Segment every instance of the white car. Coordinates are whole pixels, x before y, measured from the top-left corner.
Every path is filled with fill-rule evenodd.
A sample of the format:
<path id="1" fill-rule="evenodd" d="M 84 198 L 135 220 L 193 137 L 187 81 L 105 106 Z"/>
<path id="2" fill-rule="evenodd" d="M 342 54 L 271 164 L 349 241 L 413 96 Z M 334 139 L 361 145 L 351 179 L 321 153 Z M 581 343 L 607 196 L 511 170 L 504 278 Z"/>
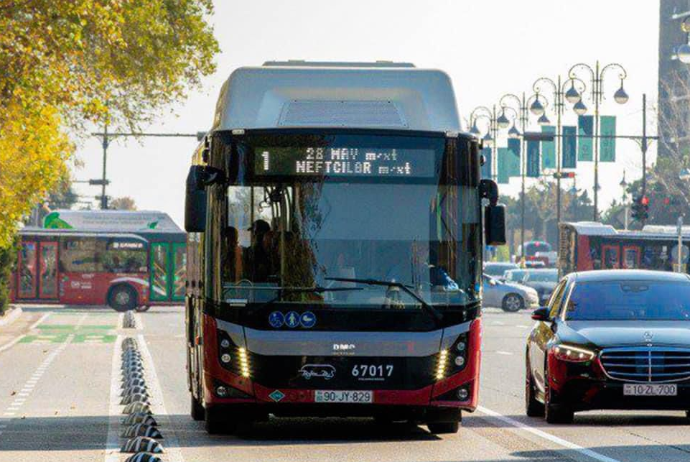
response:
<path id="1" fill-rule="evenodd" d="M 516 312 L 522 309 L 535 309 L 540 307 L 539 295 L 535 289 L 519 284 L 500 281 L 485 274 L 483 276 L 483 302 L 484 306 L 495 307 L 499 307 L 508 312 Z"/>

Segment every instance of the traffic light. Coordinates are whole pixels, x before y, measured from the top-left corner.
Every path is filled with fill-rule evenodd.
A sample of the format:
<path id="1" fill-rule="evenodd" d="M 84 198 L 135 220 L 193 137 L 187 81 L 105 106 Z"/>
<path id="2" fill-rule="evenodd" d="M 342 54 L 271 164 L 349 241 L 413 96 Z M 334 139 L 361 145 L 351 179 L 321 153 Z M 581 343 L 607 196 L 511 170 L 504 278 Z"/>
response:
<path id="1" fill-rule="evenodd" d="M 649 216 L 648 212 L 649 204 L 649 198 L 646 196 L 636 196 L 633 198 L 632 211 L 632 219 L 639 221 L 643 221 L 647 220 Z"/>

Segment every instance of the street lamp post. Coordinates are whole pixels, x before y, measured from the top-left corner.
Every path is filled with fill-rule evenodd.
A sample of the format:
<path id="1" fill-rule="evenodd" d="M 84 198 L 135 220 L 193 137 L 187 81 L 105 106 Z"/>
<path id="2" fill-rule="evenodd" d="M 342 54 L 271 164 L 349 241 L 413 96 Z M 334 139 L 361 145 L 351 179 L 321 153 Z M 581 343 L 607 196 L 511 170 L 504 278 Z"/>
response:
<path id="1" fill-rule="evenodd" d="M 604 90 L 603 83 L 607 72 L 611 70 L 617 70 L 621 85 L 619 89 L 614 93 L 614 100 L 620 104 L 625 104 L 629 98 L 624 89 L 623 82 L 627 76 L 627 72 L 622 65 L 615 63 L 611 63 L 601 68 L 598 60 L 594 69 L 590 66 L 584 63 L 575 64 L 569 71 L 569 77 L 573 79 L 578 77 L 577 72 L 584 69 L 590 73 L 591 81 L 591 95 L 594 105 L 594 189 L 593 193 L 594 197 L 593 217 L 594 221 L 598 221 L 599 217 L 598 201 L 599 179 L 599 139 L 600 117 L 600 105 L 604 97 Z M 586 112 L 586 108 L 579 108 L 578 104 L 584 105 L 581 100 L 574 105 L 574 110 L 581 115 Z"/>
<path id="2" fill-rule="evenodd" d="M 524 250 L 525 238 L 525 221 L 526 181 L 526 143 L 524 133 L 528 130 L 530 106 L 538 101 L 538 107 L 545 107 L 539 100 L 539 95 L 535 93 L 528 98 L 523 91 L 522 97 L 509 93 L 502 96 L 499 101 L 504 111 L 509 108 L 516 112 L 516 120 L 519 119 L 520 123 L 520 131 L 515 126 L 515 122 L 509 132 L 509 136 L 514 138 L 521 137 L 521 153 L 520 157 L 521 183 L 521 225 L 520 229 L 521 251 L 520 258 L 522 259 Z M 516 102 L 517 108 L 508 105 L 508 102 Z M 540 115 L 544 115 L 543 111 Z"/>
<path id="3" fill-rule="evenodd" d="M 556 118 L 556 181 L 557 185 L 556 192 L 556 219 L 557 225 L 561 220 L 562 199 L 561 194 L 562 148 L 562 117 L 566 107 L 565 102 L 577 103 L 580 102 L 582 92 L 587 88 L 584 82 L 578 78 L 571 78 L 563 83 L 560 74 L 556 81 L 548 77 L 541 77 L 536 80 L 533 85 L 533 89 L 537 95 L 544 92 L 544 86 L 549 85 L 553 94 L 553 105 Z M 577 83 L 581 89 L 578 90 L 575 85 Z M 567 85 L 570 84 L 570 88 L 566 90 Z M 549 123 L 547 119 L 543 124 Z"/>
<path id="4" fill-rule="evenodd" d="M 470 113 L 470 121 L 471 127 L 470 132 L 477 136 L 479 136 L 481 132 L 477 126 L 477 120 L 481 118 L 487 119 L 489 123 L 486 135 L 483 137 L 484 143 L 491 147 L 491 170 L 490 175 L 492 179 L 496 179 L 497 175 L 497 141 L 499 129 L 499 124 L 504 123 L 500 116 L 497 115 L 495 104 L 491 109 L 485 106 L 478 106 Z M 506 121 L 505 114 L 500 114 Z"/>

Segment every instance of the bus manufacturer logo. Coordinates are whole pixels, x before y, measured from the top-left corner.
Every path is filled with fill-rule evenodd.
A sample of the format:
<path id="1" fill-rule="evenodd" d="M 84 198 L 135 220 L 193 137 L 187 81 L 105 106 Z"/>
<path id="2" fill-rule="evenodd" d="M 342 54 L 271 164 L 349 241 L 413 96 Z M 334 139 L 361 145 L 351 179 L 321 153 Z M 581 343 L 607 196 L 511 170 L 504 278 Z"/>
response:
<path id="1" fill-rule="evenodd" d="M 643 335 L 644 341 L 648 343 L 653 341 L 653 333 L 649 331 L 645 331 Z"/>
<path id="2" fill-rule="evenodd" d="M 336 373 L 336 369 L 334 366 L 326 364 L 306 364 L 298 371 L 304 379 L 309 380 L 312 378 L 322 378 L 326 380 L 330 380 L 334 377 Z"/>
<path id="3" fill-rule="evenodd" d="M 349 351 L 354 351 L 357 347 L 353 344 L 333 344 L 333 350 L 336 351 L 344 351 L 342 352 Z"/>

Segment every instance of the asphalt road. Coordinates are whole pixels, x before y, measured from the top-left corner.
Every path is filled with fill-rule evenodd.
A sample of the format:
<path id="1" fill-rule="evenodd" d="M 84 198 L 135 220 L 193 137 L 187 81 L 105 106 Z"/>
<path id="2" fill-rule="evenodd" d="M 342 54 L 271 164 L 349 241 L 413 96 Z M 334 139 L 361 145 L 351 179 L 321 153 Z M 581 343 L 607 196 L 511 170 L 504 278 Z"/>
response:
<path id="1" fill-rule="evenodd" d="M 168 461 L 330 461 L 516 461 L 687 462 L 690 458 L 690 424 L 681 412 L 593 412 L 577 414 L 573 425 L 548 425 L 540 420 L 523 416 L 524 345 L 531 323 L 528 312 L 509 314 L 489 308 L 485 313 L 484 355 L 480 411 L 466 416 L 459 434 L 438 436 L 430 435 L 425 428 L 400 425 L 381 427 L 366 419 L 275 419 L 254 427 L 240 436 L 210 436 L 189 417 L 189 399 L 186 388 L 182 307 L 156 308 L 137 316 L 137 329 L 122 329 L 122 316 L 105 309 L 26 308 L 17 332 L 4 332 L 0 346 L 0 462 L 40 461 L 125 461 L 126 455 L 117 453 L 121 418 L 118 392 L 120 339 L 130 337 L 137 338 L 152 395 L 151 403 L 164 437 L 162 459 Z"/>

